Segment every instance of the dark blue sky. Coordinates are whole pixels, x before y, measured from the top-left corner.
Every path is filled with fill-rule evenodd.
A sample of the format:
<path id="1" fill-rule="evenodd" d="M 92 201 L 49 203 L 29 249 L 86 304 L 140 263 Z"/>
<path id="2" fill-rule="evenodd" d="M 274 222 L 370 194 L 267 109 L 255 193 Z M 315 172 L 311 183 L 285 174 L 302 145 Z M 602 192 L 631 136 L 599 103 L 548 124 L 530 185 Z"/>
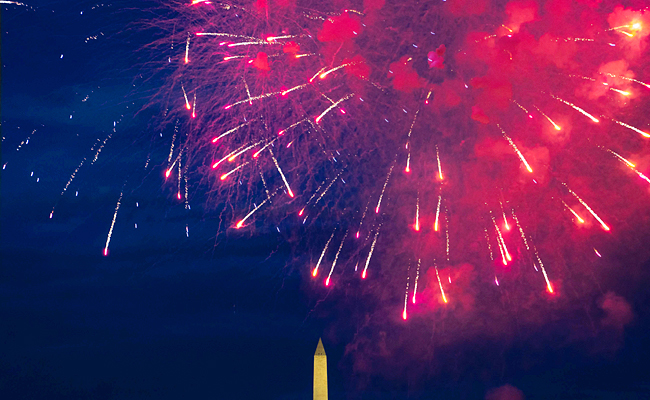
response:
<path id="1" fill-rule="evenodd" d="M 380 307 L 364 303 L 374 297 L 312 288 L 297 269 L 310 257 L 284 240 L 292 235 L 271 230 L 252 236 L 218 236 L 219 213 L 202 208 L 200 198 L 193 198 L 191 212 L 175 202 L 161 183 L 160 169 L 143 170 L 148 153 L 154 159 L 166 151 L 149 124 L 150 111 L 135 113 L 146 101 L 147 93 L 133 94 L 134 71 L 132 53 L 148 40 L 122 29 L 144 14 L 115 2 L 93 9 L 94 2 L 35 2 L 29 7 L 2 5 L 2 158 L 0 272 L 0 388 L 2 399 L 96 399 L 257 398 L 310 399 L 312 356 L 319 336 L 323 336 L 329 362 L 331 398 L 423 398 L 466 399 L 483 398 L 489 389 L 509 384 L 519 387 L 529 399 L 650 399 L 648 330 L 650 322 L 648 262 L 631 256 L 636 275 L 611 284 L 631 305 L 635 320 L 622 331 L 597 329 L 573 332 L 567 315 L 535 328 L 524 327 L 503 341 L 469 334 L 467 340 L 436 346 L 420 340 L 438 329 L 433 321 L 397 327 L 390 321 L 368 322 Z M 411 336 L 423 357 L 388 350 L 372 369 L 356 369 L 364 357 L 363 337 L 406 343 Z M 88 160 L 63 197 L 59 193 L 84 156 L 92 158 L 91 146 L 111 132 L 116 121 L 116 131 L 95 164 Z M 125 188 L 109 257 L 100 256 L 121 188 Z M 129 7 L 146 9 L 150 3 L 128 2 Z M 53 206 L 57 206 L 54 219 L 47 218 Z M 29 136 L 29 143 L 16 148 Z"/>

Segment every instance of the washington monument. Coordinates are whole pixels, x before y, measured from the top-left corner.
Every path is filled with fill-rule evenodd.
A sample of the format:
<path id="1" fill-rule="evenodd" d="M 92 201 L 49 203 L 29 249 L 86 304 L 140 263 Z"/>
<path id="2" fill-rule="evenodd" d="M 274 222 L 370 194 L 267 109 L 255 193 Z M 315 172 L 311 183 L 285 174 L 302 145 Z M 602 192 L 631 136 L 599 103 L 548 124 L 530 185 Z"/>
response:
<path id="1" fill-rule="evenodd" d="M 320 337 L 314 356 L 314 370 L 313 393 L 313 400 L 328 400 L 327 370 L 327 361 L 326 354 L 323 347 Z"/>

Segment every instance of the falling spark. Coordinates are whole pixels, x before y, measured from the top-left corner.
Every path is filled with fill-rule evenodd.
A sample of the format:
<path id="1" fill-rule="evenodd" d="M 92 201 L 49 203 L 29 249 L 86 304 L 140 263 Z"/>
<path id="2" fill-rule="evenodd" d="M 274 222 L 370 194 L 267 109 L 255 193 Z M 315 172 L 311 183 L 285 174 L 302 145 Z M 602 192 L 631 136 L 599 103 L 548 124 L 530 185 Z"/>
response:
<path id="1" fill-rule="evenodd" d="M 436 231 L 436 233 L 439 229 L 439 219 L 441 203 L 441 195 L 439 195 L 438 198 L 438 203 L 436 212 L 436 216 L 434 226 L 434 231 Z"/>
<path id="2" fill-rule="evenodd" d="M 522 162 L 525 166 L 528 171 L 528 172 L 532 173 L 533 171 L 532 169 L 525 158 L 511 138 L 507 135 L 503 129 L 497 124 L 497 125 L 503 134 L 503 135 L 508 141 L 511 146 L 519 157 Z"/>
<path id="3" fill-rule="evenodd" d="M 623 122 L 619 121 L 615 119 L 610 119 L 614 122 L 620 125 L 636 132 L 640 134 L 644 137 L 646 138 L 650 138 L 650 134 L 647 133 L 635 127 Z"/>
<path id="4" fill-rule="evenodd" d="M 536 106 L 534 106 L 540 114 L 546 118 L 553 126 L 556 129 L 554 130 L 560 131 L 561 129 L 561 127 L 556 124 L 550 117 L 543 112 Z"/>
<path id="5" fill-rule="evenodd" d="M 220 180 L 224 180 L 229 176 L 240 169 L 250 163 L 248 162 L 246 162 L 240 165 L 228 172 L 220 176 Z M 180 192 L 179 195 L 180 197 Z"/>
<path id="6" fill-rule="evenodd" d="M 240 229 L 248 218 L 250 217 L 258 210 L 267 202 L 270 201 L 271 197 L 276 194 L 274 193 L 269 197 L 268 197 L 258 205 L 252 210 L 243 218 L 240 221 L 239 220 L 235 226 L 238 229 Z"/>
<path id="7" fill-rule="evenodd" d="M 436 150 L 438 169 L 438 178 L 441 180 L 443 180 L 443 175 L 441 167 L 441 163 L 439 153 L 438 147 L 436 144 Z"/>
<path id="8" fill-rule="evenodd" d="M 518 228 L 523 241 L 527 250 L 530 251 L 530 248 L 524 232 L 522 227 L 514 211 L 515 210 L 512 210 L 513 219 L 514 219 L 516 224 Z"/>
<path id="9" fill-rule="evenodd" d="M 370 261 L 371 258 L 379 235 L 379 230 L 380 226 L 377 230 L 367 258 L 364 268 L 361 275 L 362 279 L 365 279 L 367 275 L 367 271 Z"/>
<path id="10" fill-rule="evenodd" d="M 294 193 L 292 191 L 286 178 L 275 157 L 272 152 L 271 153 L 272 159 L 277 169 L 280 174 L 283 181 L 288 191 L 289 196 L 292 198 L 294 197 Z M 271 151 L 270 149 L 268 150 Z"/>
<path id="11" fill-rule="evenodd" d="M 635 79 L 623 76 L 611 74 L 612 73 L 608 73 L 604 72 L 606 73 L 601 73 L 614 78 L 618 78 L 629 81 L 634 82 L 638 84 L 642 85 L 649 89 L 650 89 L 650 84 L 644 83 L 646 82 L 639 81 Z"/>
<path id="12" fill-rule="evenodd" d="M 391 175 L 393 170 L 394 164 L 393 163 L 390 168 L 388 173 L 379 198 L 377 205 L 375 209 L 375 213 L 378 214 L 379 212 L 384 193 Z"/>
<path id="13" fill-rule="evenodd" d="M 269 92 L 271 93 L 266 93 L 258 96 L 252 97 L 246 98 L 248 99 L 241 100 L 231 104 L 224 106 L 224 109 L 227 110 L 233 107 L 241 104 L 246 103 L 252 104 L 253 101 L 259 100 L 274 96 L 275 95 L 283 93 L 281 92 Z"/>
<path id="14" fill-rule="evenodd" d="M 487 228 L 484 228 L 485 232 L 485 235 L 488 248 L 491 261 L 494 261 L 493 254 L 490 242 L 490 240 Z"/>
<path id="15" fill-rule="evenodd" d="M 512 260 L 511 256 L 508 251 L 504 240 L 500 230 L 496 221 L 493 215 L 491 217 L 497 234 L 499 246 L 501 251 L 502 251 L 502 261 L 504 265 L 507 265 L 507 262 Z"/>
<path id="16" fill-rule="evenodd" d="M 635 164 L 632 163 L 626 159 L 610 149 L 605 149 L 609 152 L 615 156 L 622 162 L 625 164 L 641 178 L 645 180 L 646 182 L 650 183 L 650 179 L 642 173 L 635 168 Z"/>
<path id="17" fill-rule="evenodd" d="M 529 112 L 528 110 L 515 100 L 512 100 L 515 104 L 527 114 L 529 118 L 532 118 L 532 116 Z"/>
<path id="18" fill-rule="evenodd" d="M 570 189 L 566 183 L 562 183 L 573 196 L 582 204 L 597 221 L 601 224 L 602 228 L 606 231 L 610 231 L 610 228 L 608 226 L 587 204 L 587 203 L 582 200 L 577 194 Z"/>
<path id="19" fill-rule="evenodd" d="M 367 203 L 359 223 L 359 227 L 356 234 L 356 238 L 358 239 L 360 235 L 360 230 L 367 212 L 369 206 L 370 200 Z"/>
<path id="20" fill-rule="evenodd" d="M 503 204 L 500 200 L 499 204 L 500 203 L 501 208 L 504 221 L 504 225 L 505 229 L 509 231 L 510 230 L 510 226 L 509 226 L 507 218 L 505 212 L 503 208 Z"/>
<path id="21" fill-rule="evenodd" d="M 593 121 L 594 122 L 598 124 L 599 120 L 581 108 L 572 103 L 558 97 L 551 94 L 550 96 L 555 99 L 571 107 L 577 111 L 584 115 Z"/>
<path id="22" fill-rule="evenodd" d="M 496 275 L 495 276 L 494 280 L 496 285 L 499 286 L 499 282 Z"/>
<path id="23" fill-rule="evenodd" d="M 319 123 L 322 118 L 330 111 L 337 106 L 342 102 L 349 99 L 354 96 L 354 93 L 351 93 L 337 101 L 331 105 L 320 114 L 315 120 L 316 123 Z"/>
<path id="24" fill-rule="evenodd" d="M 121 203 L 121 202 L 123 195 L 123 189 L 119 197 L 116 205 L 114 214 L 107 237 L 107 238 L 103 252 L 103 256 L 108 256 L 109 247 L 112 236 L 113 231 L 116 219 Z"/>
<path id="25" fill-rule="evenodd" d="M 443 288 L 439 274 L 438 267 L 436 266 L 434 266 L 441 293 L 441 296 L 445 304 L 446 303 L 448 302 Z"/>
<path id="26" fill-rule="evenodd" d="M 420 271 L 421 259 L 418 259 L 418 262 L 416 272 L 416 276 L 414 281 L 414 285 L 412 299 L 412 303 L 415 304 L 416 302 L 416 297 L 418 285 L 419 275 Z"/>
<path id="27" fill-rule="evenodd" d="M 334 236 L 336 229 L 335 229 L 326 243 L 324 248 L 315 267 L 312 272 L 312 277 L 316 277 L 318 273 L 318 269 L 321 263 L 329 245 Z"/>
<path id="28" fill-rule="evenodd" d="M 407 269 L 407 275 L 406 286 L 405 290 L 404 303 L 402 315 L 403 320 L 407 320 L 407 312 L 408 296 L 409 292 L 410 276 L 409 271 L 410 273 L 410 263 Z"/>
<path id="29" fill-rule="evenodd" d="M 319 73 L 319 78 L 322 79 L 326 78 L 329 74 L 338 70 L 345 67 L 357 64 L 357 62 L 353 62 L 344 64 L 341 65 L 330 69 L 330 70 L 323 72 L 320 75 Z"/>
<path id="30" fill-rule="evenodd" d="M 186 42 L 185 56 L 184 60 L 185 64 L 188 64 L 189 62 L 189 52 L 190 40 L 191 36 L 190 32 L 188 32 L 188 36 Z"/>
<path id="31" fill-rule="evenodd" d="M 419 215 L 419 208 L 420 210 L 419 201 L 419 196 L 418 194 L 416 201 L 416 215 L 414 227 L 415 231 L 419 231 L 420 230 Z"/>
<path id="32" fill-rule="evenodd" d="M 233 162 L 236 158 L 237 157 L 247 151 L 259 145 L 265 141 L 259 141 L 259 142 L 249 145 L 238 151 L 229 157 L 228 156 L 228 161 L 231 162 Z"/>
<path id="33" fill-rule="evenodd" d="M 446 244 L 446 255 L 447 261 L 449 264 L 450 260 L 450 244 L 449 227 L 448 210 L 445 206 L 445 224 Z"/>
<path id="34" fill-rule="evenodd" d="M 585 221 L 565 202 L 561 199 L 560 199 L 563 204 L 576 218 L 578 222 L 578 223 L 583 224 Z"/>
<path id="35" fill-rule="evenodd" d="M 594 250 L 594 251 L 597 256 L 602 258 L 602 256 L 595 247 Z"/>
<path id="36" fill-rule="evenodd" d="M 334 260 L 331 267 L 330 271 L 326 280 L 326 286 L 329 286 L 331 276 L 333 272 L 337 262 L 338 258 L 343 247 L 344 242 L 348 234 L 348 230 L 346 230 L 343 239 L 342 239 Z"/>
<path id="37" fill-rule="evenodd" d="M 220 139 L 234 132 L 247 125 L 251 123 L 253 121 L 248 121 L 225 132 L 220 135 L 219 136 L 212 139 L 212 143 L 215 143 Z"/>
<path id="38" fill-rule="evenodd" d="M 186 109 L 189 110 L 191 109 L 191 106 L 188 99 L 187 94 L 185 90 L 183 84 L 181 87 L 183 92 L 186 106 Z"/>

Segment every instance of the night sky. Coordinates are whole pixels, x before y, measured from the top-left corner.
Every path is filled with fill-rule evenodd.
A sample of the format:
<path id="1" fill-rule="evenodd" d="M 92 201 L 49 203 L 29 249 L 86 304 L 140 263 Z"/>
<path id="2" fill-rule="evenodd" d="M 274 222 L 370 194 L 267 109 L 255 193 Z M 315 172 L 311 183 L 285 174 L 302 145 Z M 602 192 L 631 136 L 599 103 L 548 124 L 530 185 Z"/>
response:
<path id="1" fill-rule="evenodd" d="M 365 318 L 381 311 L 368 294 L 351 295 L 349 291 L 327 290 L 310 285 L 301 263 L 314 255 L 292 245 L 274 226 L 254 233 L 222 235 L 219 214 L 194 197 L 189 211 L 173 199 L 173 191 L 161 185 L 165 151 L 150 120 L 161 110 L 146 106 L 158 78 L 132 88 L 143 72 L 135 66 L 144 55 L 138 51 L 151 37 L 148 31 L 138 35 L 132 25 L 145 16 L 149 2 L 107 3 L 52 1 L 26 1 L 28 6 L 2 4 L 2 142 L 0 276 L 0 398 L 5 399 L 256 399 L 311 399 L 313 352 L 321 335 L 328 356 L 330 399 L 519 399 L 519 389 L 527 399 L 650 399 L 650 290 L 650 263 L 644 250 L 631 255 L 616 250 L 617 264 L 630 267 L 600 289 L 603 299 L 609 291 L 625 299 L 598 315 L 582 316 L 600 328 L 566 323 L 572 316 L 563 314 L 541 325 L 515 327 L 501 338 L 458 332 L 459 340 L 436 343 L 430 322 L 419 321 L 407 326 L 389 318 L 380 322 Z M 101 254 L 120 191 L 124 191 L 108 258 Z M 378 339 L 401 344 L 369 357 L 364 341 Z M 112 132 L 116 130 L 95 163 L 90 148 Z M 63 197 L 60 192 L 83 158 L 88 158 Z M 149 153 L 156 168 L 142 168 Z M 55 206 L 54 219 L 47 218 Z"/>

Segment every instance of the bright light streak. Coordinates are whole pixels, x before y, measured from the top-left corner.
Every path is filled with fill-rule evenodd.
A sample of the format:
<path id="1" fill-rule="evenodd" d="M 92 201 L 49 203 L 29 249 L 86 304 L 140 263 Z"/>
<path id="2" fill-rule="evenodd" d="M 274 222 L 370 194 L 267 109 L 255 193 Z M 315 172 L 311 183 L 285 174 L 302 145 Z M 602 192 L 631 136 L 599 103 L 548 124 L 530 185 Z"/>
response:
<path id="1" fill-rule="evenodd" d="M 240 165 L 227 173 L 223 174 L 220 176 L 220 180 L 224 180 L 229 176 L 246 165 L 250 163 L 248 162 L 245 163 Z"/>
<path id="2" fill-rule="evenodd" d="M 419 204 L 419 195 L 416 200 L 416 215 L 414 227 L 415 231 L 420 231 L 419 212 L 420 207 Z"/>
<path id="3" fill-rule="evenodd" d="M 186 42 L 185 56 L 184 60 L 185 64 L 188 64 L 189 62 L 189 52 L 190 40 L 191 36 L 190 32 L 188 32 L 188 36 Z"/>
<path id="4" fill-rule="evenodd" d="M 191 110 L 191 106 L 188 99 L 187 94 L 185 90 L 183 84 L 181 87 L 182 89 L 185 101 L 186 108 L 187 110 Z"/>
<path id="5" fill-rule="evenodd" d="M 567 203 L 560 199 L 565 207 L 574 215 L 578 222 L 578 223 L 582 224 L 585 222 L 584 219 L 579 216 Z"/>
<path id="6" fill-rule="evenodd" d="M 416 297 L 418 285 L 419 275 L 420 271 L 421 259 L 418 259 L 418 262 L 416 271 L 416 275 L 414 283 L 414 288 L 412 298 L 412 303 L 415 304 L 416 302 Z"/>
<path id="7" fill-rule="evenodd" d="M 644 137 L 646 138 L 650 138 L 650 134 L 647 133 L 635 127 L 623 122 L 619 121 L 615 119 L 610 119 L 614 122 L 620 125 L 636 132 L 640 134 Z"/>
<path id="8" fill-rule="evenodd" d="M 441 281 L 439 274 L 438 268 L 439 267 L 435 266 L 435 270 L 441 293 L 442 300 L 446 303 L 448 302 L 447 298 L 446 298 L 445 294 Z"/>
<path id="9" fill-rule="evenodd" d="M 440 159 L 438 146 L 436 144 L 436 150 L 438 169 L 438 178 L 441 180 L 443 180 L 443 176 Z"/>
<path id="10" fill-rule="evenodd" d="M 337 106 L 342 102 L 351 98 L 354 96 L 354 93 L 351 93 L 332 104 L 317 117 L 316 116 L 315 122 L 318 124 L 323 117 L 330 111 Z"/>
<path id="11" fill-rule="evenodd" d="M 587 203 L 582 200 L 577 194 L 570 189 L 566 183 L 562 183 L 573 196 L 582 204 L 597 221 L 601 224 L 602 228 L 606 231 L 610 231 L 610 229 L 606 223 L 597 215 L 593 209 L 587 205 Z"/>
<path id="12" fill-rule="evenodd" d="M 250 217 L 258 210 L 268 201 L 270 200 L 270 196 L 269 196 L 252 210 L 243 218 L 239 221 L 237 223 L 235 227 L 239 229 L 243 226 L 246 220 Z"/>
<path id="13" fill-rule="evenodd" d="M 528 171 L 528 172 L 532 173 L 533 171 L 531 167 L 525 158 L 511 138 L 507 135 L 503 129 L 497 124 L 497 125 L 503 134 L 504 138 L 506 138 L 509 143 L 524 165 Z"/>
<path id="14" fill-rule="evenodd" d="M 292 199 L 294 197 L 294 193 L 292 191 L 286 178 L 275 157 L 272 152 L 271 152 L 272 158 L 275 165 L 287 189 L 289 195 Z"/>
<path id="15" fill-rule="evenodd" d="M 342 240 L 341 241 L 340 245 L 336 254 L 327 278 L 326 281 L 326 286 L 329 286 L 330 279 L 335 267 L 340 254 L 344 243 L 349 231 L 346 231 Z"/>
<path id="16" fill-rule="evenodd" d="M 552 124 L 555 129 L 555 130 L 560 131 L 561 129 L 561 127 L 556 124 L 550 117 L 543 112 L 536 106 L 534 106 L 538 111 L 543 116 Z"/>
<path id="17" fill-rule="evenodd" d="M 436 231 L 436 233 L 439 229 L 439 219 L 441 203 L 441 195 L 439 195 L 438 198 L 438 203 L 436 212 L 436 216 L 434 224 L 434 231 Z"/>
<path id="18" fill-rule="evenodd" d="M 380 226 L 377 230 L 368 255 L 364 268 L 361 275 L 362 279 L 365 279 L 367 275 L 367 271 L 372 255 L 374 251 L 375 247 L 379 234 L 379 230 Z"/>
<path id="19" fill-rule="evenodd" d="M 384 193 L 391 175 L 394 167 L 394 163 L 390 168 L 388 173 L 379 198 L 378 201 L 377 205 L 375 209 L 375 213 L 378 214 L 380 210 L 380 208 Z"/>
<path id="20" fill-rule="evenodd" d="M 336 71 L 347 66 L 349 66 L 357 64 L 356 62 L 350 62 L 352 63 L 343 64 L 339 66 L 333 68 L 327 71 L 321 73 L 319 76 L 320 79 L 324 79 L 328 75 L 331 73 Z"/>
<path id="21" fill-rule="evenodd" d="M 114 227 L 119 209 L 121 205 L 121 201 L 123 196 L 123 189 L 120 194 L 116 205 L 115 210 L 110 227 L 103 252 L 104 257 L 105 256 L 109 255 L 108 254 L 109 247 L 113 232 Z"/>
<path id="22" fill-rule="evenodd" d="M 572 103 L 558 97 L 551 94 L 550 96 L 555 99 L 571 107 L 577 111 L 584 115 L 593 121 L 594 122 L 598 124 L 599 120 L 581 108 Z"/>

